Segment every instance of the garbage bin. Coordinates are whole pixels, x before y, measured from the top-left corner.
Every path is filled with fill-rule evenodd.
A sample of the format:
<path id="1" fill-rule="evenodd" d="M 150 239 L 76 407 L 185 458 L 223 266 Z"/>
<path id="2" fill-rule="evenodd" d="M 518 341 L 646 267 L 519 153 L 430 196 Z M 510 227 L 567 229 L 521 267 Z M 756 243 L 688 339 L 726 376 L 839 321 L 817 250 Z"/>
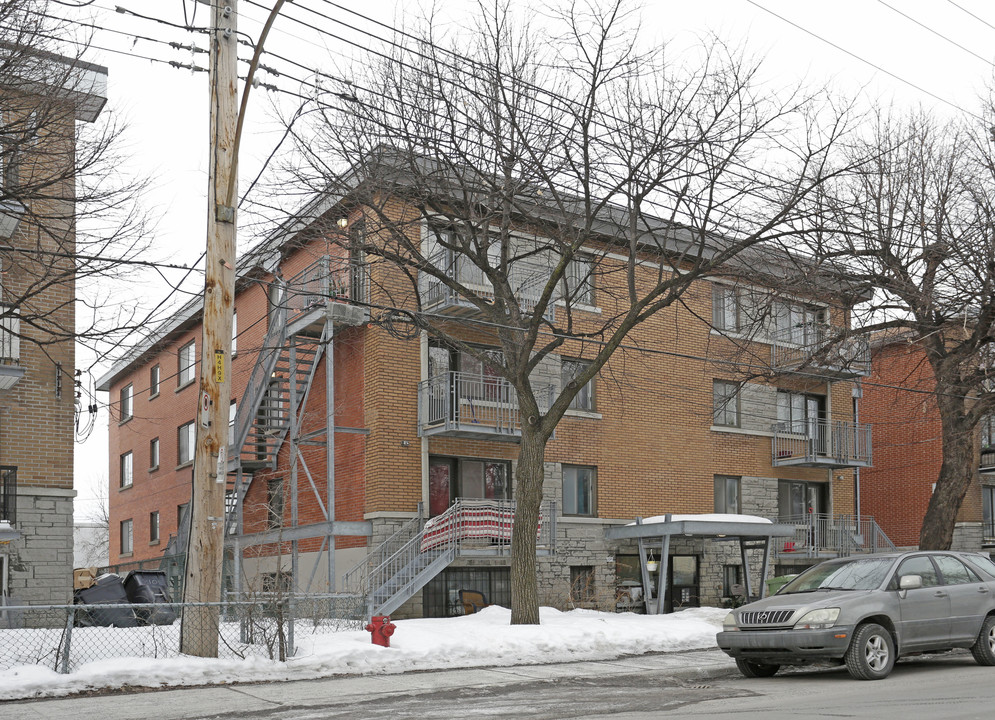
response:
<path id="1" fill-rule="evenodd" d="M 120 576 L 113 573 L 108 573 L 97 578 L 91 587 L 75 591 L 75 603 L 87 606 L 86 612 L 77 613 L 77 624 L 86 626 L 90 625 L 122 627 L 135 627 L 138 623 L 131 607 L 116 607 L 114 605 L 127 604 L 129 600 Z"/>
<path id="2" fill-rule="evenodd" d="M 787 575 L 777 576 L 766 580 L 767 595 L 769 596 L 777 593 L 784 585 L 797 576 L 797 574 L 789 574 Z"/>
<path id="3" fill-rule="evenodd" d="M 167 588 L 167 577 L 165 571 L 155 570 L 133 570 L 127 575 L 124 584 L 129 602 L 139 604 L 150 604 L 149 608 L 135 608 L 135 614 L 139 623 L 145 625 L 168 625 L 173 623 L 177 617 L 173 608 L 169 605 L 170 601 Z"/>

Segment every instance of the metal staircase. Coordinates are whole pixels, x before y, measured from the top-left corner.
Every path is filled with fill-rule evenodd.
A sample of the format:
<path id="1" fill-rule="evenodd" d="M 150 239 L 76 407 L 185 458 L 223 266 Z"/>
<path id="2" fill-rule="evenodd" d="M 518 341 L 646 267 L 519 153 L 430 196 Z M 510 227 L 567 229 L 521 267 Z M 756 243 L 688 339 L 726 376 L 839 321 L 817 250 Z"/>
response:
<path id="1" fill-rule="evenodd" d="M 398 608 L 461 555 L 484 555 L 507 554 L 510 547 L 515 505 L 513 501 L 457 499 L 445 512 L 426 522 L 420 514 L 404 525 L 343 576 L 345 590 L 366 597 L 368 616 L 389 614 Z M 547 503 L 542 507 L 537 545 L 543 553 L 552 553 L 555 548 L 555 503 Z"/>

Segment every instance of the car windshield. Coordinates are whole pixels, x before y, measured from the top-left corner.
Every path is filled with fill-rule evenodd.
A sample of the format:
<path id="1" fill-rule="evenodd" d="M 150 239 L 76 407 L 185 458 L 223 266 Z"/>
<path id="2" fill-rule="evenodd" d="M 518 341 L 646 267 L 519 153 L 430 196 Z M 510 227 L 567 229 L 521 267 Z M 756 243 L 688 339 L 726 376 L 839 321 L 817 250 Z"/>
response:
<path id="1" fill-rule="evenodd" d="M 821 590 L 867 590 L 879 587 L 884 581 L 894 562 L 894 558 L 862 558 L 845 562 L 826 562 L 813 567 L 803 572 L 784 586 L 778 594 L 813 592 Z"/>

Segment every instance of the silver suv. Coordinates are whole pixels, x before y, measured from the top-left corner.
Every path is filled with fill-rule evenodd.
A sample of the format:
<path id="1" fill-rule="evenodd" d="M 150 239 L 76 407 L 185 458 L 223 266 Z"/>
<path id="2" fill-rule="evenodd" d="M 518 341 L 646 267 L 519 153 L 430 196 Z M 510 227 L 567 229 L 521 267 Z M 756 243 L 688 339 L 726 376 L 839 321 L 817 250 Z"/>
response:
<path id="1" fill-rule="evenodd" d="M 806 570 L 783 586 L 775 595 L 730 611 L 717 638 L 718 647 L 735 659 L 739 669 L 746 677 L 770 677 L 782 666 L 830 661 L 844 664 L 855 679 L 882 679 L 890 673 L 897 657 L 912 653 L 969 647 L 977 663 L 995 667 L 995 563 L 986 555 L 958 552 L 910 552 L 829 560 Z"/>

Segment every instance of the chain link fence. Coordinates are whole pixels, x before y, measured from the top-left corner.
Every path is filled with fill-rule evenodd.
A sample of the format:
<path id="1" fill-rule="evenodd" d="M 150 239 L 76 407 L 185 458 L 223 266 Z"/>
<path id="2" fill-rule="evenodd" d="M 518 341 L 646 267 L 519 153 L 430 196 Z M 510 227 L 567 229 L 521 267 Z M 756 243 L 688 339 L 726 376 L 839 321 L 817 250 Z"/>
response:
<path id="1" fill-rule="evenodd" d="M 196 632 L 207 634 L 207 640 L 212 643 L 217 637 L 218 658 L 241 658 L 256 656 L 282 661 L 295 655 L 297 640 L 305 636 L 363 629 L 365 601 L 358 595 L 316 595 L 302 596 L 275 594 L 246 600 L 217 603 L 163 603 L 0 606 L 0 671 L 23 665 L 43 665 L 61 673 L 70 673 L 87 662 L 122 657 L 167 658 L 180 656 L 180 634 L 182 621 L 196 622 Z"/>

